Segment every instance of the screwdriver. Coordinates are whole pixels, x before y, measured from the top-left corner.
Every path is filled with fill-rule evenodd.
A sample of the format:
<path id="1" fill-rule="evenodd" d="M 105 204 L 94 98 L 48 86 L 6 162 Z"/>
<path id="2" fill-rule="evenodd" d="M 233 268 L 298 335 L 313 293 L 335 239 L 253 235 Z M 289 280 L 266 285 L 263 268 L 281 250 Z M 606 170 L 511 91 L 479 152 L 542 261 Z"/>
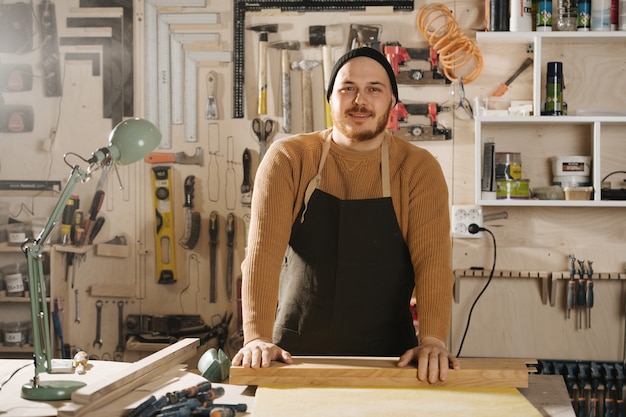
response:
<path id="1" fill-rule="evenodd" d="M 585 278 L 584 267 L 584 260 L 578 260 L 579 268 L 579 277 L 577 291 L 576 304 L 578 308 L 577 310 L 578 322 L 578 329 L 582 328 L 582 311 L 586 304 Z"/>
<path id="2" fill-rule="evenodd" d="M 71 197 L 66 203 L 62 213 L 62 222 L 61 231 L 62 241 L 62 245 L 66 245 L 70 242 L 71 238 L 71 231 L 72 227 L 73 217 L 75 206 L 74 207 L 75 200 Z"/>
<path id="3" fill-rule="evenodd" d="M 500 97 L 504 95 L 508 90 L 509 85 L 523 72 L 530 66 L 534 63 L 532 58 L 527 58 L 521 65 L 513 75 L 506 81 L 498 86 L 495 91 L 490 95 L 493 97 Z"/>
<path id="4" fill-rule="evenodd" d="M 570 279 L 568 283 L 567 292 L 567 317 L 569 320 L 571 310 L 575 305 L 575 264 L 576 258 L 572 255 L 570 255 Z"/>
<path id="5" fill-rule="evenodd" d="M 105 221 L 105 217 L 99 216 L 96 220 L 92 229 L 89 235 L 88 242 L 89 245 L 93 244 L 93 242 L 95 238 L 100 231 Z"/>
<path id="6" fill-rule="evenodd" d="M 594 304 L 594 297 L 592 276 L 593 272 L 592 266 L 593 262 L 588 260 L 587 264 L 588 264 L 587 274 L 588 278 L 586 282 L 586 297 L 587 319 L 587 327 L 591 329 L 591 309 Z"/>
<path id="7" fill-rule="evenodd" d="M 91 222 L 94 222 L 97 218 L 98 213 L 103 203 L 105 195 L 104 190 L 96 190 L 91 206 L 89 210 L 89 216 L 85 223 L 84 230 L 91 235 L 90 226 L 91 228 Z"/>

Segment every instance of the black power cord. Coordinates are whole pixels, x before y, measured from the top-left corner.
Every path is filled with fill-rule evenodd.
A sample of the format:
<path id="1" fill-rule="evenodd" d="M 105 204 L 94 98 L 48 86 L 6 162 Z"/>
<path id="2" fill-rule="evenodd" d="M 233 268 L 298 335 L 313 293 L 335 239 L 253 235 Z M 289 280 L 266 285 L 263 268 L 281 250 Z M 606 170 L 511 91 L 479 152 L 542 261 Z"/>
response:
<path id="1" fill-rule="evenodd" d="M 465 329 L 459 347 L 456 357 L 460 357 L 461 352 L 469 327 L 473 311 L 478 301 L 488 287 L 492 280 L 495 269 L 496 261 L 496 241 L 495 237 L 491 231 L 487 228 L 481 227 L 474 223 L 473 223 L 468 226 L 468 230 L 470 234 L 475 234 L 479 232 L 484 231 L 490 234 L 492 238 L 493 242 L 493 261 L 491 270 L 487 282 L 474 301 L 470 309 Z"/>

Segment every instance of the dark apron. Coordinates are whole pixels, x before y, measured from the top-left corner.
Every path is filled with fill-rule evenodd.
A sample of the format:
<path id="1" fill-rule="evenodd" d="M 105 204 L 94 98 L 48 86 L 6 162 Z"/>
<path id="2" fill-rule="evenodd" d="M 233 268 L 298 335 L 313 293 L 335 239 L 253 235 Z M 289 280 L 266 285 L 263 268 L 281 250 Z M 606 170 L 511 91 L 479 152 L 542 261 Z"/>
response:
<path id="1" fill-rule="evenodd" d="M 411 258 L 397 222 L 390 195 L 388 144 L 384 139 L 381 152 L 381 169 L 383 184 L 383 198 L 355 200 L 341 200 L 317 188 L 330 146 L 330 136 L 325 143 L 317 176 L 309 183 L 300 215 L 294 223 L 281 274 L 279 300 L 273 338 L 275 343 L 295 355 L 399 356 L 418 344 L 409 306 L 414 286 L 414 276 Z"/>

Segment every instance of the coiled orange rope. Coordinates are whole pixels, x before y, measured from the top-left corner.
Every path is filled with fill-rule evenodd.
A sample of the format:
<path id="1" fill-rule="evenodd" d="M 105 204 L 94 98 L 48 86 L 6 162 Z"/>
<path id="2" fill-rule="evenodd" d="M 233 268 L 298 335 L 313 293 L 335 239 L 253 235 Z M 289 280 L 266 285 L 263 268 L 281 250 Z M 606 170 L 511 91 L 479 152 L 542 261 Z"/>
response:
<path id="1" fill-rule="evenodd" d="M 444 74 L 452 81 L 459 79 L 464 83 L 469 83 L 479 76 L 483 66 L 483 59 L 480 51 L 473 41 L 464 34 L 447 6 L 439 3 L 433 3 L 422 6 L 417 17 L 417 27 L 433 49 L 439 54 L 439 60 L 443 67 Z"/>

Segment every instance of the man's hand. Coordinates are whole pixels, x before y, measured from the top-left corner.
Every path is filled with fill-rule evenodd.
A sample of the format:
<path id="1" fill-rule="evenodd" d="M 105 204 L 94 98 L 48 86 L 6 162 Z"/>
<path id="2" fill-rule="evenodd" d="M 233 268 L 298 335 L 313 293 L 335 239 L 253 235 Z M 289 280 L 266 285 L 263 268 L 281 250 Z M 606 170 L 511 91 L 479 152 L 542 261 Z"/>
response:
<path id="1" fill-rule="evenodd" d="M 291 354 L 273 343 L 261 339 L 257 339 L 251 341 L 241 348 L 237 354 L 232 358 L 232 365 L 241 366 L 248 368 L 270 367 L 271 361 L 276 360 L 287 363 L 292 363 Z"/>
<path id="2" fill-rule="evenodd" d="M 418 369 L 417 377 L 421 381 L 425 381 L 428 377 L 428 382 L 432 384 L 438 381 L 444 381 L 447 377 L 450 367 L 456 370 L 460 369 L 460 365 L 457 359 L 447 350 L 444 342 L 434 337 L 423 337 L 418 346 L 405 352 L 400 358 L 397 365 L 402 368 L 417 359 Z"/>

